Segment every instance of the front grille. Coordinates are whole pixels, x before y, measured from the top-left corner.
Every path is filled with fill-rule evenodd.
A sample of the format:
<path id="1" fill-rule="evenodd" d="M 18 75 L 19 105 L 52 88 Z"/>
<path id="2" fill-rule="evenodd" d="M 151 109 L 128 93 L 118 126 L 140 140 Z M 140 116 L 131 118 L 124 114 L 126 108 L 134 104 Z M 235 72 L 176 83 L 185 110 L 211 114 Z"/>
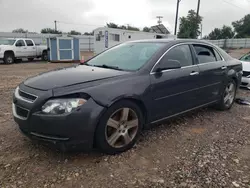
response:
<path id="1" fill-rule="evenodd" d="M 17 115 L 23 118 L 28 118 L 29 111 L 26 109 L 22 108 L 18 106 L 15 106 L 16 112 Z"/>
<path id="2" fill-rule="evenodd" d="M 241 76 L 246 77 L 250 76 L 250 72 L 244 71 L 243 70 L 243 75 Z"/>
<path id="3" fill-rule="evenodd" d="M 25 99 L 26 100 L 31 101 L 29 102 L 34 102 L 37 98 L 37 96 L 30 94 L 20 90 L 19 88 L 18 93 L 20 96 L 21 97 Z"/>

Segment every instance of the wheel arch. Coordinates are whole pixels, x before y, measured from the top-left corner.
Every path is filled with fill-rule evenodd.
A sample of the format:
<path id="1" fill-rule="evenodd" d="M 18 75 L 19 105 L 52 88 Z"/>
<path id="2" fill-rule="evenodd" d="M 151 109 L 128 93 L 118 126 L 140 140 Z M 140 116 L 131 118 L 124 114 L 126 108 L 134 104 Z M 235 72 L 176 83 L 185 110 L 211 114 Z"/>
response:
<path id="1" fill-rule="evenodd" d="M 15 57 L 15 55 L 14 51 L 10 50 L 6 50 L 4 53 L 4 55 L 10 53 Z"/>
<path id="2" fill-rule="evenodd" d="M 136 104 L 140 109 L 143 116 L 143 121 L 144 119 L 143 125 L 144 127 L 146 122 L 147 124 L 148 116 L 148 112 L 146 106 L 142 100 L 136 97 L 128 96 L 125 97 L 123 97 L 116 100 L 111 103 L 108 107 L 112 106 L 112 105 L 121 101 L 128 100 L 126 101 L 130 101 Z"/>

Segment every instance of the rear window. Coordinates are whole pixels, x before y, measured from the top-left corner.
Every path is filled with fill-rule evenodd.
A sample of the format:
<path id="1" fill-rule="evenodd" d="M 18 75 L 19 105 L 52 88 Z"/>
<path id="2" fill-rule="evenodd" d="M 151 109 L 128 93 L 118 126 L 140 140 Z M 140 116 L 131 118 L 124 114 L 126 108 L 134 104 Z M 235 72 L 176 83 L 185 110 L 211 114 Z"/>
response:
<path id="1" fill-rule="evenodd" d="M 25 41 L 28 47 L 29 46 L 34 46 L 33 42 L 30 40 L 25 40 Z"/>

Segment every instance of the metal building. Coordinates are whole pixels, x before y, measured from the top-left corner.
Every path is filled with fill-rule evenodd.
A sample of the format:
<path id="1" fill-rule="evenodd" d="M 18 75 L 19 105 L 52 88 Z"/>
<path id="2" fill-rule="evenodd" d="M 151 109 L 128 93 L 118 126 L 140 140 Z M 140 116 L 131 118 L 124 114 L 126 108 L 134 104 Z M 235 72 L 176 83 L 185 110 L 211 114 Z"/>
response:
<path id="1" fill-rule="evenodd" d="M 94 30 L 94 53 L 97 54 L 103 51 L 120 43 L 122 43 L 128 41 L 138 40 L 145 39 L 151 39 L 170 38 L 176 38 L 175 35 L 169 34 L 161 34 L 157 33 L 145 32 L 126 30 L 118 29 L 103 27 Z"/>

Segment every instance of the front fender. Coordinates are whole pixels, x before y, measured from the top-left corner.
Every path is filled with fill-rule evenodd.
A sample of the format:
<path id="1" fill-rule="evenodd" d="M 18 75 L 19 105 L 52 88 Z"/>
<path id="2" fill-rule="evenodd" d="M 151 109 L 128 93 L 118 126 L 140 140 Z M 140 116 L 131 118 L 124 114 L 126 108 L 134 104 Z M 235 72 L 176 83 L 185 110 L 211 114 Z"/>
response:
<path id="1" fill-rule="evenodd" d="M 130 77 L 106 80 L 95 82 L 76 85 L 60 88 L 54 89 L 53 92 L 54 97 L 60 97 L 58 96 L 68 95 L 76 93 L 84 93 L 88 95 L 97 103 L 105 107 L 109 107 L 110 106 L 115 102 L 124 98 L 128 98 L 139 99 L 142 101 L 147 100 L 147 94 L 149 90 L 150 82 L 149 76 L 141 75 L 139 76 L 132 76 Z"/>

